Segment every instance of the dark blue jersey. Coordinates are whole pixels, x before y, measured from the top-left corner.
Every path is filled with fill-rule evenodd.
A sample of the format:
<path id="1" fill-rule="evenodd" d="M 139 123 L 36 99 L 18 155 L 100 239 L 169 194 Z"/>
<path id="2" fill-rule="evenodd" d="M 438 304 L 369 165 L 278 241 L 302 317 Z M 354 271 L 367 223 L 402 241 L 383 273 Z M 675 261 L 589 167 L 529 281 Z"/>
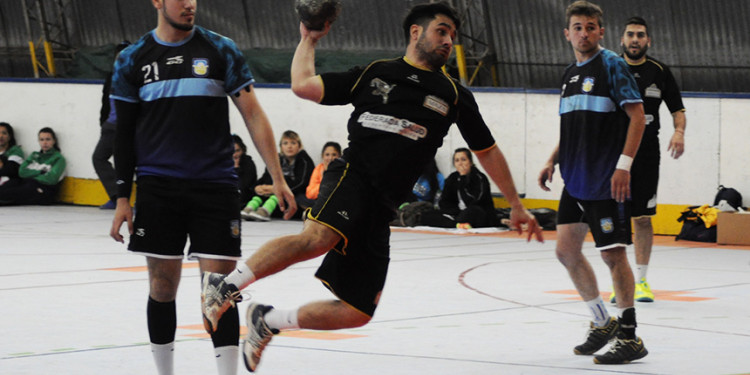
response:
<path id="1" fill-rule="evenodd" d="M 623 59 L 611 51 L 603 49 L 586 62 L 569 65 L 563 77 L 560 107 L 561 125 L 560 130 L 559 163 L 566 190 L 575 198 L 583 200 L 600 200 L 611 199 L 610 180 L 625 143 L 630 119 L 622 108 L 624 104 L 642 102 L 636 83 Z"/>
<path id="2" fill-rule="evenodd" d="M 662 102 L 665 102 L 670 112 L 685 111 L 679 88 L 673 75 L 667 66 L 648 55 L 646 61 L 637 65 L 628 65 L 635 79 L 644 103 L 644 110 L 646 118 L 646 125 L 640 147 L 637 156 L 658 156 L 660 152 L 659 147 L 658 136 L 660 127 L 659 108 Z"/>
<path id="3" fill-rule="evenodd" d="M 230 39 L 200 27 L 196 25 L 190 37 L 177 43 L 169 43 L 158 39 L 154 30 L 148 33 L 135 43 L 121 52 L 115 64 L 112 86 L 111 99 L 138 104 L 135 133 L 134 148 L 136 172 L 138 176 L 149 175 L 223 183 L 236 184 L 237 176 L 234 170 L 232 156 L 234 150 L 230 131 L 227 95 L 232 95 L 252 84 L 254 80 L 242 54 Z"/>
<path id="4" fill-rule="evenodd" d="M 365 175 L 376 190 L 380 191 L 388 204 L 399 204 L 405 200 L 427 164 L 431 162 L 453 123 L 457 123 L 459 130 L 471 149 L 477 151 L 493 147 L 495 141 L 480 114 L 472 93 L 441 71 L 432 71 L 421 69 L 407 62 L 405 58 L 372 62 L 367 68 L 355 68 L 348 72 L 322 74 L 324 93 L 321 104 L 334 105 L 353 104 L 354 108 L 348 123 L 349 145 L 342 156 L 361 173 Z"/>

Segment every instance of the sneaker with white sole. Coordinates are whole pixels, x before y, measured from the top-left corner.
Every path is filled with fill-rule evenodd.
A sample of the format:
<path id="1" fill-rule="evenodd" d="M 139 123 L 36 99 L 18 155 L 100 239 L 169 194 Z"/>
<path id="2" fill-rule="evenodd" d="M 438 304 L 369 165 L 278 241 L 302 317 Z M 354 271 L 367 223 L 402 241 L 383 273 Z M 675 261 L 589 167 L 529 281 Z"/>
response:
<path id="1" fill-rule="evenodd" d="M 264 221 L 266 222 L 271 220 L 270 215 L 270 213 L 263 207 L 261 207 L 247 215 L 249 216 L 251 220 L 260 221 Z"/>
<path id="2" fill-rule="evenodd" d="M 574 353 L 578 355 L 590 355 L 596 352 L 604 346 L 617 335 L 620 326 L 618 320 L 612 317 L 610 317 L 608 324 L 602 327 L 596 327 L 593 322 L 590 323 L 590 327 L 587 335 L 586 340 L 583 344 L 579 345 L 574 348 Z"/>
<path id="3" fill-rule="evenodd" d="M 245 208 L 241 210 L 240 214 L 242 219 L 248 221 L 252 220 L 252 218 L 250 215 L 256 211 L 250 206 L 246 206 Z"/>
<path id="4" fill-rule="evenodd" d="M 610 348 L 607 352 L 601 355 L 595 356 L 594 361 L 595 364 L 626 364 L 638 359 L 645 357 L 648 353 L 641 338 L 637 337 L 633 339 L 625 339 L 622 334 L 618 334 Z"/>
<path id="5" fill-rule="evenodd" d="M 242 301 L 242 297 L 237 287 L 232 284 L 227 284 L 224 280 L 226 276 L 222 274 L 209 272 L 203 272 L 201 279 L 202 286 L 201 299 L 201 303 L 204 326 L 205 330 L 209 333 L 215 332 L 217 328 L 218 322 L 224 312 L 225 312 L 231 307 L 236 306 L 236 303 Z"/>
<path id="6" fill-rule="evenodd" d="M 244 362 L 248 371 L 253 372 L 257 369 L 263 350 L 271 340 L 274 334 L 279 333 L 279 330 L 270 328 L 267 324 L 264 319 L 265 314 L 272 310 L 274 306 L 251 303 L 248 307 L 246 314 L 247 335 L 242 345 L 242 350 Z"/>

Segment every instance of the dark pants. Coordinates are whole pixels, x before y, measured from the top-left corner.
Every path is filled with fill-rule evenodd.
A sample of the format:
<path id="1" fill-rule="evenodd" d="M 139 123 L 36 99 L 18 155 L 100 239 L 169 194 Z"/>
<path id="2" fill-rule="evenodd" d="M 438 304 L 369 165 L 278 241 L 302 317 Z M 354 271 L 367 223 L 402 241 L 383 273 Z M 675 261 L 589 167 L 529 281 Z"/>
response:
<path id="1" fill-rule="evenodd" d="M 54 203 L 58 190 L 58 185 L 45 185 L 40 183 L 33 179 L 19 179 L 17 180 L 12 180 L 0 187 L 0 205 L 44 205 Z"/>
<path id="2" fill-rule="evenodd" d="M 115 200 L 117 192 L 116 185 L 116 175 L 113 165 L 109 160 L 113 153 L 115 133 L 115 124 L 104 122 L 101 127 L 101 131 L 100 138 L 95 148 L 92 156 L 92 160 L 95 171 L 111 200 Z"/>

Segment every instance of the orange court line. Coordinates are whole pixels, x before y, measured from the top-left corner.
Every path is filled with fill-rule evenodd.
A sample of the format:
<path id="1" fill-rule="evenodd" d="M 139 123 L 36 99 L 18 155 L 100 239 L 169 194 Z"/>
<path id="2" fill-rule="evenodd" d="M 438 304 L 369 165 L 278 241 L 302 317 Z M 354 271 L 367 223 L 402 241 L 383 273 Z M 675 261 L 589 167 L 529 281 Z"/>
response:
<path id="1" fill-rule="evenodd" d="M 327 331 L 295 330 L 281 332 L 278 336 L 282 336 L 289 337 L 309 339 L 326 340 L 337 340 L 358 338 L 367 336 L 365 335 L 339 333 Z M 199 325 L 192 325 L 178 326 L 179 329 L 201 331 L 198 333 L 194 333 L 182 335 L 183 336 L 198 338 L 210 338 L 209 334 L 205 332 L 203 325 L 197 324 Z M 240 329 L 240 335 L 245 335 L 247 332 L 247 328 L 243 325 Z"/>
<path id="2" fill-rule="evenodd" d="M 659 300 L 689 302 L 696 302 L 717 299 L 710 297 L 704 297 L 686 296 L 683 294 L 692 294 L 696 292 L 684 291 L 653 290 L 655 300 Z M 582 300 L 577 291 L 575 290 L 557 290 L 553 291 L 546 291 L 545 293 L 569 295 L 574 296 L 566 298 L 568 300 Z M 601 295 L 604 300 L 608 300 L 610 292 L 600 292 Z"/>
<path id="3" fill-rule="evenodd" d="M 106 268 L 105 270 L 113 271 L 128 272 L 147 272 L 147 266 L 135 266 L 133 267 Z M 189 269 L 198 268 L 199 264 L 197 262 L 182 263 L 182 269 Z"/>

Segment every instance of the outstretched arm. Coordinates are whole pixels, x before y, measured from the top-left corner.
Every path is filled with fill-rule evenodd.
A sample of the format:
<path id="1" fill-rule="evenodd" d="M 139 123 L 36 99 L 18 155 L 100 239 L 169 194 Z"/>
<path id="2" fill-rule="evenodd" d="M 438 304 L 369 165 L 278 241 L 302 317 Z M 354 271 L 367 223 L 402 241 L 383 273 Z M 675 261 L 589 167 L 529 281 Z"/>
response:
<path id="1" fill-rule="evenodd" d="M 315 72 L 315 47 L 318 41 L 327 34 L 330 29 L 329 23 L 320 31 L 313 31 L 309 30 L 300 22 L 300 29 L 301 39 L 295 51 L 291 67 L 291 81 L 292 90 L 298 97 L 319 103 L 322 98 L 324 89 L 322 80 Z"/>
<path id="2" fill-rule="evenodd" d="M 489 149 L 476 153 L 477 158 L 489 176 L 500 189 L 511 206 L 511 226 L 517 229 L 519 234 L 523 232 L 521 224 L 526 224 L 528 233 L 527 241 L 530 241 L 533 235 L 538 242 L 543 242 L 542 229 L 538 224 L 534 216 L 525 208 L 521 202 L 513 181 L 508 164 L 501 150 L 495 145 Z"/>
<path id="3" fill-rule="evenodd" d="M 284 219 L 288 219 L 296 212 L 297 206 L 293 195 L 284 178 L 277 151 L 273 132 L 269 121 L 258 100 L 251 85 L 249 90 L 240 90 L 237 95 L 231 97 L 241 114 L 255 146 L 262 158 L 273 181 L 273 191 L 279 201 L 279 207 L 284 213 Z"/>

